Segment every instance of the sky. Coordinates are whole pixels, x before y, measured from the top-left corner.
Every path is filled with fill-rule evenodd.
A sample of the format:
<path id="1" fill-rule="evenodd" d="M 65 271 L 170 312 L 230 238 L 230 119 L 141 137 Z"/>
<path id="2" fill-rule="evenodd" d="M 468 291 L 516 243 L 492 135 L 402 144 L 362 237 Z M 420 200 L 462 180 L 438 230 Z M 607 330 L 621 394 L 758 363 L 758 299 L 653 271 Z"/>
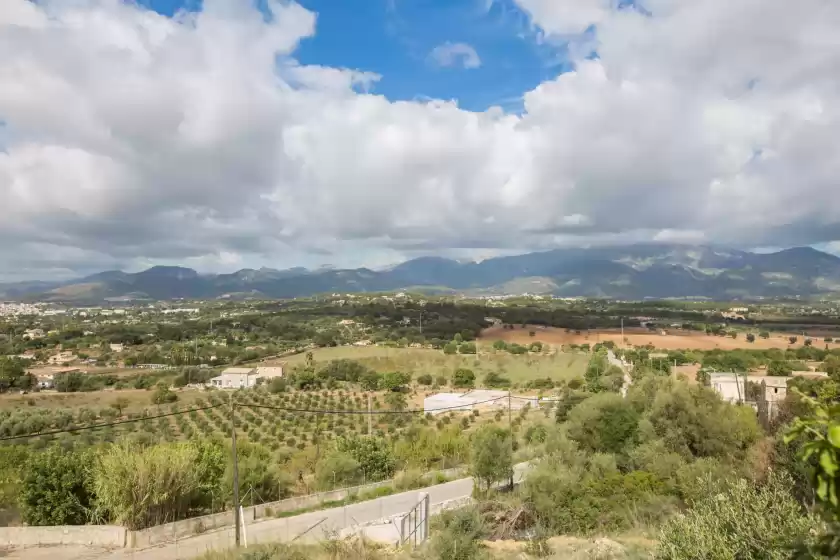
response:
<path id="1" fill-rule="evenodd" d="M 806 245 L 840 253 L 840 2 L 826 0 L 707 0 L 693 3 L 676 0 L 158 0 L 2 0 L 0 22 L 0 281 L 71 278 L 106 269 L 136 270 L 159 264 L 178 264 L 209 273 L 259 267 L 384 266 L 424 254 L 477 259 L 551 248 L 659 241 L 767 249 Z"/>

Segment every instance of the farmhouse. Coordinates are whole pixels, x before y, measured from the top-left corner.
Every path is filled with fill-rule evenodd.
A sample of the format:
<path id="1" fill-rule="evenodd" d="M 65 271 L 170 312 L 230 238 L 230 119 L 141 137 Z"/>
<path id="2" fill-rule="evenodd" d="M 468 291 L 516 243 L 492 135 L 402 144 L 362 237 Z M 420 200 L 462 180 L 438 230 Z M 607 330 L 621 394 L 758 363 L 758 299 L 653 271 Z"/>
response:
<path id="1" fill-rule="evenodd" d="M 255 368 L 239 367 L 233 367 L 225 369 L 220 376 L 211 379 L 210 382 L 213 387 L 224 389 L 231 389 L 250 388 L 256 386 L 259 379 L 269 379 L 283 376 L 283 369 L 280 365 L 273 367 L 259 367 Z"/>
<path id="2" fill-rule="evenodd" d="M 424 412 L 433 414 L 443 414 L 450 411 L 471 411 L 478 408 L 508 408 L 508 391 L 488 390 L 475 390 L 462 393 L 440 393 L 424 398 Z M 533 407 L 537 407 L 539 403 L 538 397 L 522 397 L 513 395 L 510 400 L 510 408 L 518 410 L 529 404 Z"/>

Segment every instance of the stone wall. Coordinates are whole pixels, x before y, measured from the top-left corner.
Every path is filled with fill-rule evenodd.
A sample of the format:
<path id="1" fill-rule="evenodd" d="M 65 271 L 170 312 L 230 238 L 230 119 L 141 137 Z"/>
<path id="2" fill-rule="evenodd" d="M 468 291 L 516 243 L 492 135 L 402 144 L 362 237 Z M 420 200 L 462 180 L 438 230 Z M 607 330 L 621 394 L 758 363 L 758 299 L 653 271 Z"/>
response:
<path id="1" fill-rule="evenodd" d="M 56 526 L 34 527 L 0 527 L 0 546 L 28 547 L 33 546 L 82 545 L 109 548 L 124 548 L 127 544 L 127 529 L 119 526 L 85 525 L 83 526 Z"/>

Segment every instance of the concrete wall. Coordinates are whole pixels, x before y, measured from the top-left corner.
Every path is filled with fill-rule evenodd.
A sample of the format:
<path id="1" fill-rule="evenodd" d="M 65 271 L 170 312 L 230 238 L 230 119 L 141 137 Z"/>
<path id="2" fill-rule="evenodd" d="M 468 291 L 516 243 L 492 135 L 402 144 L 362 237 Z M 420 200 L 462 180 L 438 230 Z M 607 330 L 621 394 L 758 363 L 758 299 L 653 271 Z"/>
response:
<path id="1" fill-rule="evenodd" d="M 183 520 L 142 530 L 128 532 L 128 547 L 141 548 L 167 543 L 171 543 L 209 531 L 225 527 L 233 527 L 235 523 L 234 511 L 229 511 Z M 291 512 L 303 509 L 315 508 L 325 503 L 341 501 L 364 492 L 392 485 L 393 479 L 361 486 L 339 489 L 262 504 L 244 508 L 245 523 L 250 523 L 259 519 L 275 515 L 285 512 Z M 456 468 L 425 475 L 429 479 L 438 474 L 450 478 L 462 475 L 465 470 Z"/>
<path id="2" fill-rule="evenodd" d="M 28 547 L 33 546 L 82 545 L 110 548 L 124 548 L 127 543 L 127 529 L 118 526 L 86 525 L 84 526 L 57 526 L 35 527 L 0 527 L 0 546 Z"/>

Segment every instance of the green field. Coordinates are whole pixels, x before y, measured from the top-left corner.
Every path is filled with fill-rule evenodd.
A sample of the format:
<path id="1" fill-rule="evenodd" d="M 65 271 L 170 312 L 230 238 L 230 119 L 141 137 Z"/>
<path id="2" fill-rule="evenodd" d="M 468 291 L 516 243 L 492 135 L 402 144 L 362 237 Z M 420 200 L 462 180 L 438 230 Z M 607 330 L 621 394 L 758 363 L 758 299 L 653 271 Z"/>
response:
<path id="1" fill-rule="evenodd" d="M 393 348 L 378 346 L 356 347 L 319 348 L 312 351 L 316 364 L 339 359 L 355 359 L 377 372 L 400 371 L 411 373 L 414 378 L 425 373 L 450 377 L 456 368 L 470 368 L 476 373 L 479 386 L 485 373 L 497 372 L 510 379 L 515 384 L 541 378 L 550 378 L 555 381 L 563 381 L 582 376 L 589 358 L 588 354 L 564 353 L 513 355 L 503 351 L 494 351 L 488 346 L 481 346 L 478 355 L 445 355 L 441 350 L 414 348 Z M 307 354 L 303 353 L 275 361 L 293 367 L 305 363 Z"/>

